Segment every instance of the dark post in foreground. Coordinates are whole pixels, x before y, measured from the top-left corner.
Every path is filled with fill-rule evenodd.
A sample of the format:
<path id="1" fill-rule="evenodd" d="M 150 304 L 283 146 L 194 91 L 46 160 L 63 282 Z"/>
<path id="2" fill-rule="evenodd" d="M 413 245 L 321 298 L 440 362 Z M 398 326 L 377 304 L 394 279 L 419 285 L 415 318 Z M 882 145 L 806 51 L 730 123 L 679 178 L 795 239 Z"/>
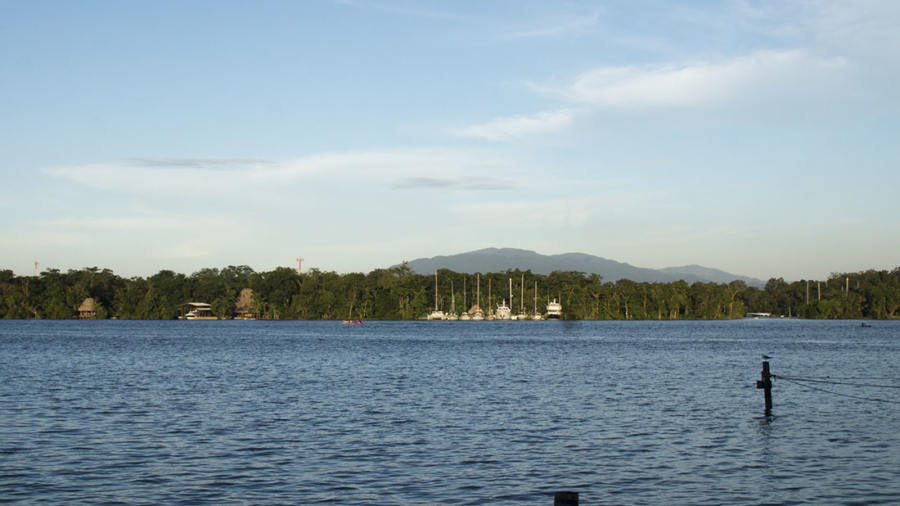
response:
<path id="1" fill-rule="evenodd" d="M 772 398 L 771 394 L 772 382 L 770 372 L 769 361 L 763 361 L 762 364 L 761 380 L 757 382 L 757 389 L 764 389 L 765 403 L 765 415 L 770 417 L 772 408 Z"/>
<path id="2" fill-rule="evenodd" d="M 554 497 L 554 506 L 579 506 L 579 494 L 576 492 L 555 492 Z"/>

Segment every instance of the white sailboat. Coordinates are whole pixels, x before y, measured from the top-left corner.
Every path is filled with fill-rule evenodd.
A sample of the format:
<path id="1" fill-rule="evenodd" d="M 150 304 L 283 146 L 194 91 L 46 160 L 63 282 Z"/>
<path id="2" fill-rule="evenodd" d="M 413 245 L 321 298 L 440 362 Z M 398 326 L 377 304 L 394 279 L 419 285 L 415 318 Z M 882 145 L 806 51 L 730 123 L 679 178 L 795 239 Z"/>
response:
<path id="1" fill-rule="evenodd" d="M 525 312 L 524 305 L 524 274 L 523 272 L 520 287 L 521 292 L 520 303 L 520 310 L 517 316 L 512 319 L 520 320 L 524 320 L 528 319 L 528 318 Z"/>
<path id="2" fill-rule="evenodd" d="M 466 310 L 467 305 L 466 296 L 466 278 L 463 278 L 464 284 L 463 297 L 464 295 L 463 312 L 459 315 L 459 320 L 463 321 L 467 321 L 472 320 L 468 310 Z"/>
<path id="3" fill-rule="evenodd" d="M 538 312 L 536 303 L 537 295 L 537 282 L 535 282 L 533 309 L 531 317 L 533 321 L 538 321 L 542 319 L 542 316 L 540 312 Z"/>
<path id="4" fill-rule="evenodd" d="M 478 274 L 476 303 L 469 311 L 472 315 L 472 321 L 481 321 L 485 319 L 484 314 L 480 307 L 480 301 L 481 303 L 480 294 L 480 273 Z"/>
<path id="5" fill-rule="evenodd" d="M 435 271 L 435 309 L 428 315 L 427 320 L 445 320 L 446 316 L 444 315 L 443 311 L 439 310 L 438 301 L 438 278 L 437 271 Z"/>
<path id="6" fill-rule="evenodd" d="M 489 301 L 488 308 L 489 306 L 489 311 L 486 317 L 487 320 L 492 321 L 495 319 L 495 314 L 494 314 L 492 298 L 492 287 L 491 280 L 489 280 Z"/>
<path id="7" fill-rule="evenodd" d="M 446 319 L 450 321 L 456 321 L 460 319 L 456 312 L 455 301 L 455 293 L 452 280 L 451 283 L 451 308 L 450 313 L 446 315 Z"/>

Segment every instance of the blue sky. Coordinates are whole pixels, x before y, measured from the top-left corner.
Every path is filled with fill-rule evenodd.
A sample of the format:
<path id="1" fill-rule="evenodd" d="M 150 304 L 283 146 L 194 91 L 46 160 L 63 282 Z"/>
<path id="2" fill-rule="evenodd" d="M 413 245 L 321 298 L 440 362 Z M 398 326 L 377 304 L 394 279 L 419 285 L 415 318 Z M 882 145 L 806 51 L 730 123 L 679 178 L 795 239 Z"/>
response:
<path id="1" fill-rule="evenodd" d="M 6 218 L 0 225 L 0 266 L 25 276 L 38 260 L 42 268 L 108 267 L 123 276 L 147 276 L 166 268 L 188 274 L 202 268 L 246 264 L 259 271 L 297 264 L 342 272 L 363 272 L 416 258 L 459 253 L 487 247 L 517 247 L 548 254 L 581 252 L 652 268 L 696 264 L 760 278 L 823 279 L 831 273 L 900 267 L 900 165 L 900 3 L 893 0 L 827 1 L 418 1 L 382 0 L 225 2 L 17 1 L 0 1 L 0 178 L 0 205 Z"/>

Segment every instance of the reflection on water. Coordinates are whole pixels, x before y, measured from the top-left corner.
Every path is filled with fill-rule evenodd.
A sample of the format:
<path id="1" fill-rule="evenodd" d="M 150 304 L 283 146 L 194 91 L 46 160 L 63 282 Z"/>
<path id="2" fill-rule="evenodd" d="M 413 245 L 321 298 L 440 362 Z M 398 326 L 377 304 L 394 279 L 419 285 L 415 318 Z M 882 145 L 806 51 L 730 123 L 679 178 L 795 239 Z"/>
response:
<path id="1" fill-rule="evenodd" d="M 822 376 L 823 371 L 865 371 L 869 377 L 891 377 L 900 356 L 900 322 L 882 322 L 860 334 L 857 323 L 749 320 L 730 322 L 373 322 L 358 327 L 329 322 L 0 322 L 0 501 L 24 504 L 307 504 L 336 501 L 342 504 L 552 504 L 554 491 L 578 491 L 583 504 L 867 504 L 900 502 L 892 484 L 900 470 L 900 406 L 868 402 L 775 382 L 773 416 L 763 416 L 763 392 L 756 388 L 762 352 L 772 354 L 772 373 L 792 377 Z"/>

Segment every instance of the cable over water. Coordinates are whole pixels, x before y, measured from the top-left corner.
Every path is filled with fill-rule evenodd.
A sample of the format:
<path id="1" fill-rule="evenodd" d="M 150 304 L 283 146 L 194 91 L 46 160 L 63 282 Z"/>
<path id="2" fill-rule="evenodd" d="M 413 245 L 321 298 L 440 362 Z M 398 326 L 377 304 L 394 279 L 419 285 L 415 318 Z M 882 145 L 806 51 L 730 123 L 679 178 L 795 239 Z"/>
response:
<path id="1" fill-rule="evenodd" d="M 835 395 L 845 397 L 874 402 L 878 402 L 894 404 L 900 404 L 900 401 L 896 401 L 884 399 L 867 397 L 837 392 L 805 384 L 808 380 L 797 379 L 783 376 L 772 375 L 771 377 L 793 383 L 805 388 Z M 857 384 L 853 384 L 853 386 L 862 386 Z M 815 381 L 821 383 L 823 381 Z"/>
<path id="2" fill-rule="evenodd" d="M 881 385 L 861 383 L 854 383 L 846 381 L 834 381 L 830 379 L 806 378 L 792 377 L 788 376 L 774 375 L 774 374 L 770 377 L 791 381 L 800 382 L 819 383 L 850 386 L 861 387 L 884 388 L 893 389 L 900 389 L 900 385 Z"/>

